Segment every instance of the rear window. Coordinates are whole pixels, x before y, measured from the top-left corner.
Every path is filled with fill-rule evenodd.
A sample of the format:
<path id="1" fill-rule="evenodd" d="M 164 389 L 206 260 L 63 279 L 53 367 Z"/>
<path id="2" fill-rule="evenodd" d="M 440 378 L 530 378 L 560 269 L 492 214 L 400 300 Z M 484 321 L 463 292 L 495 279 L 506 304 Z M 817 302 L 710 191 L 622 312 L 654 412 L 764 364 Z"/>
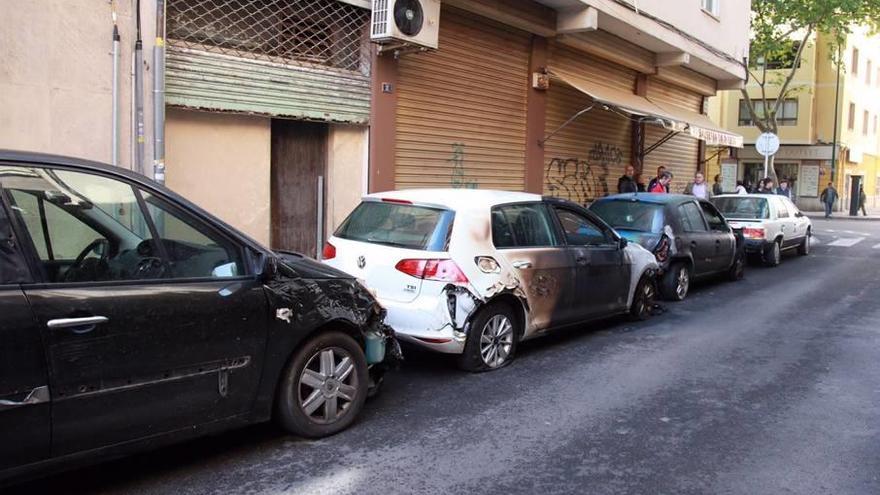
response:
<path id="1" fill-rule="evenodd" d="M 373 201 L 364 201 L 355 209 L 336 231 L 334 235 L 340 238 L 411 249 L 434 251 L 442 251 L 446 249 L 454 215 L 454 211 L 421 206 Z"/>
<path id="2" fill-rule="evenodd" d="M 769 219 L 769 206 L 766 198 L 748 197 L 723 197 L 721 198 L 715 198 L 711 201 L 721 212 L 725 217 L 733 219 Z"/>
<path id="3" fill-rule="evenodd" d="M 663 210 L 663 205 L 629 201 L 600 201 L 592 204 L 589 209 L 614 228 L 620 230 L 629 230 L 654 233 L 660 233 L 664 227 Z"/>

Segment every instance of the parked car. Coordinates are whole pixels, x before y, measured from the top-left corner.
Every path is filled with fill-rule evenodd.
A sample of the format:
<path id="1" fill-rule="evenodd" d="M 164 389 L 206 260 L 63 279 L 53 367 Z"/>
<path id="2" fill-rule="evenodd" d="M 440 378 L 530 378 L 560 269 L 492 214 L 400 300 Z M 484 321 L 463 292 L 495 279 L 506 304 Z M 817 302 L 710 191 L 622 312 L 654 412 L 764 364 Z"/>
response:
<path id="1" fill-rule="evenodd" d="M 0 439 L 0 482 L 105 458 L 275 417 L 287 431 L 307 437 L 322 437 L 342 430 L 356 420 L 370 389 L 399 355 L 393 332 L 383 322 L 383 311 L 374 298 L 349 275 L 294 253 L 274 253 L 167 189 L 133 173 L 87 161 L 46 155 L 0 151 Z"/>
<path id="2" fill-rule="evenodd" d="M 720 195 L 711 200 L 735 228 L 742 229 L 746 252 L 756 260 L 762 260 L 767 266 L 776 266 L 780 264 L 783 251 L 794 249 L 800 255 L 805 256 L 809 254 L 812 231 L 811 221 L 786 197 L 778 195 L 751 194 L 747 195 Z"/>
<path id="3" fill-rule="evenodd" d="M 643 193 L 630 193 L 608 196 L 591 203 L 590 210 L 610 225 L 622 236 L 641 245 L 654 254 L 661 270 L 659 287 L 662 295 L 669 300 L 683 300 L 688 295 L 692 279 L 725 273 L 732 280 L 740 280 L 743 276 L 745 263 L 741 236 L 729 225 L 721 213 L 710 202 L 687 195 Z"/>
<path id="4" fill-rule="evenodd" d="M 472 371 L 494 370 L 512 361 L 519 342 L 552 329 L 628 312 L 641 319 L 649 315 L 655 290 L 653 280 L 657 265 L 652 254 L 618 236 L 608 225 L 579 205 L 533 194 L 485 190 L 451 189 L 390 191 L 366 196 L 329 240 L 324 249 L 324 262 L 361 279 L 388 311 L 388 321 L 400 339 L 436 351 L 459 355 L 460 367 Z"/>

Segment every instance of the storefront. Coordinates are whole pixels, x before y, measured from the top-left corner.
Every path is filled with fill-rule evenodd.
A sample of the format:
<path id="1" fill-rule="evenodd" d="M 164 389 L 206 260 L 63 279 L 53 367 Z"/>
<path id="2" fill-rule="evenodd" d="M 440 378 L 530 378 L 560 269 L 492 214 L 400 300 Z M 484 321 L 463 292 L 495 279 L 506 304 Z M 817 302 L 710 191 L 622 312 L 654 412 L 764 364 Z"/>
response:
<path id="1" fill-rule="evenodd" d="M 819 200 L 819 196 L 827 183 L 831 180 L 831 173 L 832 145 L 782 145 L 774 157 L 774 166 L 777 177 L 788 180 L 793 191 L 794 198 L 799 207 L 806 210 L 822 210 Z M 753 145 L 737 150 L 735 158 L 737 162 L 737 180 L 741 180 L 747 184 L 756 185 L 764 176 L 764 157 L 758 154 Z"/>

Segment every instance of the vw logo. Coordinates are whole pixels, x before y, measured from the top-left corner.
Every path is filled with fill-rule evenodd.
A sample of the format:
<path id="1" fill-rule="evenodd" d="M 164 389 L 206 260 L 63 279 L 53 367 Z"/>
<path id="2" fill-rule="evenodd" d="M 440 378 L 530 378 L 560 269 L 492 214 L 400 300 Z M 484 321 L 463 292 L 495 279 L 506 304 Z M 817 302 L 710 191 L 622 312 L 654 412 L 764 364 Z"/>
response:
<path id="1" fill-rule="evenodd" d="M 358 268 L 362 269 L 365 267 L 366 261 L 365 257 L 361 255 L 357 259 L 357 264 Z"/>

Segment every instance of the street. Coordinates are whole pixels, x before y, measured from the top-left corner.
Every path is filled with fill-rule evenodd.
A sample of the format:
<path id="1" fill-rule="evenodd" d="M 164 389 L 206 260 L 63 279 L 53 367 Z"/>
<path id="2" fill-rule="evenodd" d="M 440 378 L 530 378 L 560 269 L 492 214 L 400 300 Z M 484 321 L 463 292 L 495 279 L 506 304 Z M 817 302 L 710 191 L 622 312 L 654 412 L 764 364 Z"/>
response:
<path id="1" fill-rule="evenodd" d="M 809 258 L 787 253 L 778 269 L 750 266 L 742 283 L 711 280 L 697 285 L 686 302 L 666 305 L 668 312 L 640 324 L 618 319 L 590 328 L 577 328 L 527 342 L 520 347 L 518 359 L 501 371 L 472 375 L 458 371 L 450 358 L 409 350 L 403 369 L 389 375 L 381 395 L 368 403 L 361 418 L 348 430 L 324 440 L 308 441 L 285 435 L 270 425 L 253 427 L 63 474 L 13 488 L 17 493 L 157 494 L 588 493 L 674 494 L 880 493 L 880 310 L 877 299 L 880 288 L 880 222 L 813 220 L 816 242 Z"/>

